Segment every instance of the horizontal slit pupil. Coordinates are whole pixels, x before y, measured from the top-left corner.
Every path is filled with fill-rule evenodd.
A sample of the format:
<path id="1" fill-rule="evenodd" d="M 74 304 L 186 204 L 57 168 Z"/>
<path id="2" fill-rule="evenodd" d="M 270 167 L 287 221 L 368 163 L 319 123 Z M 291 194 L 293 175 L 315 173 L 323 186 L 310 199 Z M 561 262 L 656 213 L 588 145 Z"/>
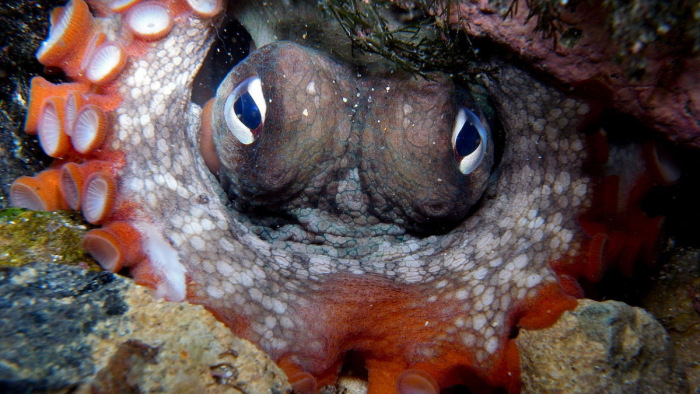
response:
<path id="1" fill-rule="evenodd" d="M 234 112 L 241 122 L 247 127 L 252 130 L 257 128 L 261 124 L 262 120 L 260 112 L 258 107 L 251 95 L 247 91 L 234 102 Z"/>

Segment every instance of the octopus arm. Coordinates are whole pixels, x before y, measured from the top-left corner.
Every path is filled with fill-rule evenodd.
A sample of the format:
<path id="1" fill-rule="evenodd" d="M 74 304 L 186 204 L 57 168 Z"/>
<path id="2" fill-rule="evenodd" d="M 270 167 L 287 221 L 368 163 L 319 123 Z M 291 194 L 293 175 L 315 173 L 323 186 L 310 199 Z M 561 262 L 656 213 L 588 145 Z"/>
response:
<path id="1" fill-rule="evenodd" d="M 589 116 L 589 105 L 542 84 L 522 70 L 503 64 L 483 81 L 495 99 L 507 135 L 498 178 L 490 187 L 478 210 L 448 234 L 415 238 L 395 245 L 376 245 L 364 260 L 318 254 L 312 247 L 267 242 L 251 231 L 227 205 L 227 198 L 199 152 L 201 109 L 188 101 L 192 80 L 210 44 L 223 5 L 218 1 L 89 2 L 100 17 L 93 16 L 84 0 L 73 0 L 53 13 L 51 33 L 37 55 L 44 65 L 61 67 L 72 82 L 54 85 L 38 77 L 32 85 L 26 130 L 38 133 L 43 148 L 57 159 L 51 167 L 35 177 L 19 178 L 11 188 L 13 205 L 48 210 L 70 207 L 82 211 L 87 221 L 99 226 L 86 234 L 83 244 L 107 270 L 119 271 L 127 267 L 136 281 L 156 289 L 156 294 L 172 300 L 188 300 L 206 305 L 236 333 L 254 341 L 284 367 L 297 389 L 311 391 L 334 380 L 345 355 L 351 351 L 365 359 L 371 392 L 408 391 L 415 388 L 433 390 L 463 383 L 477 389 L 498 385 L 515 392 L 519 387 L 517 349 L 511 337 L 518 327 L 537 328 L 549 325 L 581 295 L 575 281 L 579 277 L 598 278 L 601 270 L 615 260 L 632 261 L 652 253 L 634 234 L 652 242 L 658 232 L 659 220 L 646 218 L 638 208 L 639 197 L 654 180 L 643 177 L 644 169 L 609 176 L 592 176 L 585 172 L 587 142 L 581 130 Z M 596 167 L 630 165 L 642 152 L 605 149 Z M 299 80 L 308 93 L 316 90 L 301 75 L 288 75 Z M 604 220 L 603 214 L 615 214 L 616 221 Z"/>

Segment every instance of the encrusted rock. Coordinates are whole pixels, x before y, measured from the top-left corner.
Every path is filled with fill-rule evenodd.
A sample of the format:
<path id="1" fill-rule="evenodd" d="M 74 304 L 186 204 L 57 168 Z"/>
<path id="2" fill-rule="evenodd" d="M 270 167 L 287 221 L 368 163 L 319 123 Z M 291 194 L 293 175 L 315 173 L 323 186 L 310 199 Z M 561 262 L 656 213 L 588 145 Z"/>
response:
<path id="1" fill-rule="evenodd" d="M 278 393 L 290 391 L 285 374 L 263 353 L 247 341 L 234 337 L 227 328 L 202 307 L 185 303 L 171 303 L 154 299 L 145 288 L 133 284 L 130 280 L 110 273 L 88 271 L 83 269 L 52 264 L 32 264 L 21 268 L 0 268 L 0 392 L 29 392 L 67 390 L 79 392 L 164 392 L 220 393 L 227 392 Z"/>
<path id="2" fill-rule="evenodd" d="M 74 265 L 95 270 L 101 270 L 100 266 L 87 253 L 80 245 L 81 238 L 88 230 L 88 226 L 82 219 L 79 213 L 67 211 L 41 212 L 37 211 L 31 211 L 19 208 L 0 209 L 0 266 L 19 266 L 38 261 L 56 263 L 64 265 Z"/>
<path id="3" fill-rule="evenodd" d="M 154 391 L 169 392 L 180 390 L 191 392 L 286 392 L 290 390 L 284 374 L 268 357 L 247 341 L 234 337 L 226 327 L 200 306 L 156 300 L 145 289 L 117 275 L 52 264 L 32 264 L 22 268 L 0 268 L 0 392 L 73 390 L 80 392 Z M 643 310 L 613 301 L 601 303 L 582 299 L 577 310 L 565 313 L 555 325 L 547 329 L 531 331 L 522 330 L 518 338 L 524 392 L 681 392 L 686 389 L 684 378 L 675 368 L 670 341 L 662 326 Z"/>
<path id="4" fill-rule="evenodd" d="M 596 302 L 589 300 L 579 300 L 579 306 L 573 311 L 567 312 L 550 328 L 532 331 L 522 330 L 516 340 L 520 351 L 522 386 L 524 392 L 538 393 L 545 392 L 635 393 L 642 392 L 686 392 L 687 388 L 683 374 L 676 369 L 671 342 L 663 327 L 649 314 L 643 310 L 617 301 Z"/>
<path id="5" fill-rule="evenodd" d="M 552 12 L 560 12 L 567 27 L 574 26 L 558 36 L 559 40 L 555 42 L 552 37 L 534 31 L 538 19 L 531 16 L 525 1 L 517 1 L 517 12 L 504 20 L 503 11 L 513 2 L 503 1 L 474 0 L 457 2 L 451 13 L 452 21 L 471 35 L 488 38 L 510 49 L 534 67 L 557 78 L 567 84 L 591 89 L 591 93 L 598 103 L 605 96 L 598 92 L 600 86 L 609 94 L 610 105 L 618 111 L 633 115 L 645 124 L 667 135 L 670 140 L 696 147 L 700 146 L 700 84 L 700 57 L 683 54 L 687 47 L 679 45 L 669 45 L 670 38 L 657 39 L 638 49 L 625 49 L 629 53 L 638 51 L 644 60 L 637 70 L 628 62 L 633 56 L 620 56 L 620 44 L 611 38 L 605 19 L 611 11 L 601 6 L 600 2 L 580 2 L 574 13 L 566 12 L 562 7 Z M 653 1 L 644 6 L 659 11 L 669 8 L 656 6 Z M 637 21 L 617 21 L 633 25 Z M 568 31 L 577 32 L 569 37 Z"/>
<path id="6" fill-rule="evenodd" d="M 691 247 L 679 247 L 674 245 L 666 255 L 668 259 L 663 262 L 662 266 L 652 287 L 642 301 L 642 306 L 658 319 L 668 332 L 674 345 L 674 350 L 678 363 L 684 370 L 692 393 L 700 393 L 700 331 L 700 249 Z"/>

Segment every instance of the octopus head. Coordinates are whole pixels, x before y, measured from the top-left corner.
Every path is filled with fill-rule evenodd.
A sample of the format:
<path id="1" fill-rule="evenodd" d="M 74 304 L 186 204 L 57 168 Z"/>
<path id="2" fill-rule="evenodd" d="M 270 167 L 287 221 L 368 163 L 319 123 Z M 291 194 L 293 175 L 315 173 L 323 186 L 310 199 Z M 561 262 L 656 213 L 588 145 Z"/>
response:
<path id="1" fill-rule="evenodd" d="M 445 232 L 466 216 L 485 192 L 494 160 L 494 147 L 488 122 L 467 92 L 457 87 L 447 77 L 436 75 L 430 80 L 391 73 L 365 78 L 359 76 L 356 70 L 320 52 L 289 42 L 279 42 L 262 48 L 233 69 L 219 87 L 211 116 L 212 133 L 206 135 L 216 146 L 214 162 L 220 162 L 220 167 L 210 166 L 218 175 L 231 200 L 239 211 L 262 215 L 273 213 L 301 223 L 313 222 L 310 216 L 319 215 L 334 222 L 345 236 L 362 235 L 370 227 L 426 233 Z M 269 222 L 279 227 L 280 220 Z"/>

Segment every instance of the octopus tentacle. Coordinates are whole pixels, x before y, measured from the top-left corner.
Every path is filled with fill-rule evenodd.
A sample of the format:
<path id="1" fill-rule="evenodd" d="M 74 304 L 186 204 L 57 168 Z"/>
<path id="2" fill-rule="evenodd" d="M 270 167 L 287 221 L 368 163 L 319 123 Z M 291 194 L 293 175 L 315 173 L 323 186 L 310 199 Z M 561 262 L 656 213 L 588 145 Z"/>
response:
<path id="1" fill-rule="evenodd" d="M 36 209 L 81 209 L 89 222 L 102 226 L 87 233 L 82 244 L 105 268 L 115 272 L 127 267 L 134 278 L 168 300 L 187 300 L 205 305 L 237 334 L 254 341 L 284 368 L 297 389 L 311 392 L 336 378 L 345 353 L 352 350 L 364 358 L 372 392 L 433 390 L 463 383 L 479 390 L 487 385 L 518 389 L 518 350 L 511 336 L 518 327 L 537 328 L 550 325 L 582 295 L 575 280 L 583 276 L 595 281 L 610 261 L 632 261 L 648 255 L 661 223 L 643 216 L 637 202 L 651 181 L 643 179 L 643 167 L 628 174 L 614 174 L 609 167 L 637 161 L 638 157 L 625 150 L 608 150 L 604 140 L 602 152 L 588 155 L 582 129 L 589 120 L 590 105 L 540 82 L 520 69 L 502 63 L 482 81 L 492 94 L 505 129 L 504 150 L 496 174 L 483 170 L 485 197 L 470 196 L 476 209 L 446 234 L 419 234 L 361 217 L 369 225 L 349 238 L 314 207 L 290 205 L 314 236 L 311 243 L 293 226 L 266 232 L 243 213 L 230 208 L 228 198 L 212 173 L 231 162 L 209 155 L 215 147 L 199 144 L 215 135 L 222 104 L 209 104 L 204 111 L 189 101 L 192 79 L 211 41 L 211 31 L 223 6 L 218 0 L 126 1 L 90 1 L 95 17 L 83 0 L 73 0 L 53 13 L 51 34 L 37 54 L 41 64 L 62 68 L 72 83 L 52 84 L 40 77 L 33 79 L 26 129 L 30 133 L 49 131 L 42 114 L 55 110 L 54 139 L 71 143 L 48 150 L 56 159 L 51 168 L 32 178 L 19 178 L 10 189 L 13 205 Z M 281 42 L 264 47 L 232 73 L 251 70 L 265 54 L 276 53 L 275 62 L 263 62 L 270 79 L 266 88 L 270 116 L 293 125 L 316 122 L 303 146 L 286 165 L 292 166 L 321 155 L 341 177 L 332 186 L 343 198 L 331 201 L 350 208 L 358 185 L 368 185 L 377 201 L 390 201 L 392 209 L 419 192 L 404 180 L 416 175 L 406 160 L 421 156 L 425 150 L 401 151 L 401 138 L 415 126 L 448 125 L 444 143 L 449 145 L 453 122 L 440 117 L 458 111 L 435 111 L 426 98 L 412 98 L 427 85 L 402 75 L 362 81 L 345 67 L 303 47 Z M 353 149 L 337 144 L 323 156 L 315 149 L 330 132 L 344 132 Z M 249 154 L 277 159 L 274 143 L 260 129 L 249 145 L 269 147 Z M 282 182 L 286 167 L 281 165 L 280 178 L 259 178 L 263 188 L 298 186 L 294 181 Z M 317 195 L 325 192 L 314 172 L 298 176 Z M 373 139 L 363 141 L 345 116 L 346 109 Z M 658 165 L 659 180 L 673 181 L 673 170 Z M 427 86 L 443 99 L 441 88 L 453 89 L 450 81 Z M 314 59 L 317 68 L 305 73 L 299 59 Z M 378 130 L 362 116 L 380 119 L 388 125 Z M 388 208 L 380 212 L 390 219 L 401 216 Z M 359 151 L 371 158 L 345 155 Z M 630 190 L 621 204 L 620 190 Z M 272 73 L 277 65 L 290 72 Z M 431 193 L 430 181 L 419 188 Z M 412 142 L 426 134 L 405 137 Z"/>
<path id="2" fill-rule="evenodd" d="M 147 2 L 92 2 L 91 6 L 106 17 L 95 19 L 84 0 L 75 0 L 53 11 L 51 32 L 37 54 L 39 61 L 46 66 L 59 67 L 75 82 L 53 84 L 40 77 L 33 78 L 25 130 L 30 133 L 38 133 L 46 152 L 58 159 L 50 169 L 36 177 L 19 179 L 12 187 L 11 198 L 16 206 L 51 210 L 68 206 L 82 210 L 87 221 L 105 226 L 87 234 L 83 244 L 106 267 L 115 271 L 126 265 L 169 263 L 160 253 L 176 255 L 171 246 L 160 237 L 134 250 L 134 229 L 153 226 L 147 220 L 149 213 L 125 196 L 125 173 L 128 169 L 131 157 L 124 149 L 126 136 L 131 136 L 132 140 L 154 134 L 154 125 L 146 121 L 147 113 L 133 121 L 125 106 L 134 104 L 133 98 L 142 98 L 142 89 L 157 94 L 150 103 L 160 103 L 161 112 L 168 101 L 178 101 L 174 82 L 156 81 L 157 74 L 146 75 L 138 62 L 159 61 L 171 62 L 171 80 L 185 81 L 195 70 L 185 71 L 198 58 L 202 58 L 209 39 L 210 18 L 222 8 L 219 2 L 192 2 L 192 8 L 185 1 Z M 184 277 L 180 276 L 178 284 L 170 284 L 165 292 L 175 299 L 184 299 Z M 166 269 L 141 267 L 140 272 L 148 272 L 146 282 L 153 282 L 153 276 L 166 277 Z M 174 29 L 188 34 L 167 36 Z M 140 107 L 140 111 L 146 112 L 149 107 Z M 172 64 L 179 60 L 179 68 Z M 41 188 L 34 185 L 43 181 Z"/>

